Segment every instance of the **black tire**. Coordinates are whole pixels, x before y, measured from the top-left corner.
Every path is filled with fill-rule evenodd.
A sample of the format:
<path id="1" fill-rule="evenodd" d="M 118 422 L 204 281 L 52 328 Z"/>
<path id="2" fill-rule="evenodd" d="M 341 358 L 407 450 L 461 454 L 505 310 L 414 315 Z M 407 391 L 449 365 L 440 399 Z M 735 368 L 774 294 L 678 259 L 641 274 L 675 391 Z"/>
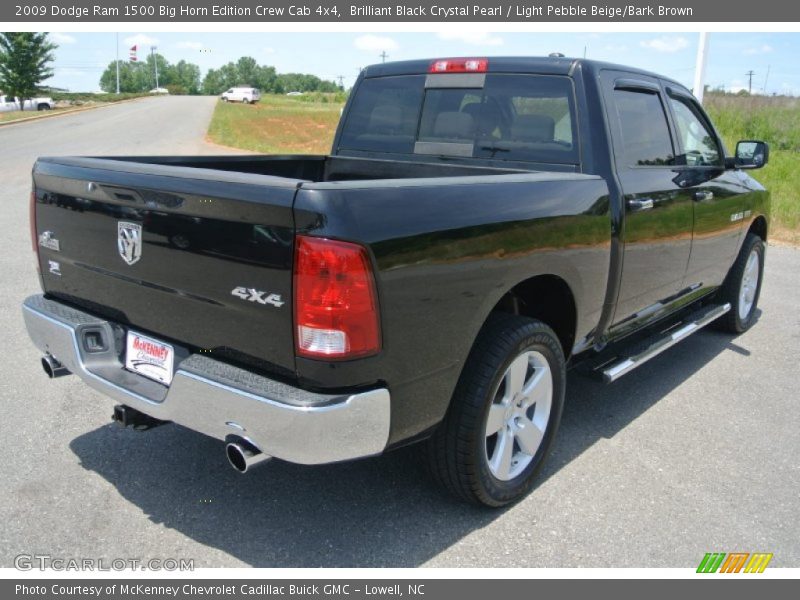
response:
<path id="1" fill-rule="evenodd" d="M 446 416 L 427 443 L 427 455 L 429 467 L 435 479 L 449 491 L 463 500 L 492 507 L 499 507 L 518 500 L 530 491 L 552 445 L 563 412 L 566 374 L 564 355 L 557 337 L 550 327 L 538 320 L 504 314 L 494 314 L 485 324 L 466 362 Z M 496 451 L 502 435 L 510 435 L 510 420 L 493 436 L 487 434 L 490 409 L 506 405 L 498 398 L 505 395 L 506 375 L 514 361 L 526 354 L 524 383 L 533 379 L 538 370 L 530 362 L 535 355 L 537 361 L 545 360 L 551 376 L 550 404 L 549 413 L 539 413 L 547 422 L 538 432 L 541 436 L 537 450 L 514 463 L 523 470 L 505 481 L 495 476 L 490 461 L 489 452 L 493 437 Z M 511 453 L 522 452 L 522 447 L 514 436 Z M 504 420 L 517 405 L 505 409 Z M 539 404 L 535 403 L 526 410 L 535 411 Z"/>
<path id="2" fill-rule="evenodd" d="M 38 104 L 37 109 L 39 111 L 43 111 L 50 110 L 50 105 L 46 103 L 40 103 L 42 104 Z"/>
<path id="3" fill-rule="evenodd" d="M 730 303 L 732 309 L 713 324 L 716 329 L 736 334 L 744 333 L 754 324 L 763 277 L 765 258 L 765 246 L 763 240 L 755 234 L 748 233 L 738 256 L 717 294 L 717 298 L 720 303 Z M 749 260 L 752 254 L 756 254 L 758 269 L 757 280 L 752 298 L 752 303 L 747 308 L 747 303 L 743 304 L 741 295 L 742 285 L 747 272 Z"/>

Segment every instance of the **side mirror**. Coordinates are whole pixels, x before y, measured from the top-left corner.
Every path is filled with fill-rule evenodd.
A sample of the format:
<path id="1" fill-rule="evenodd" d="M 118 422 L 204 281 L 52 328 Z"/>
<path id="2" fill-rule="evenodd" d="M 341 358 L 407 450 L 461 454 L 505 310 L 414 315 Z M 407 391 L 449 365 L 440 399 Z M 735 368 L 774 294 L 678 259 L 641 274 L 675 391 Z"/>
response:
<path id="1" fill-rule="evenodd" d="M 768 163 L 769 155 L 769 149 L 768 144 L 762 141 L 739 141 L 736 146 L 735 159 L 735 167 L 741 169 L 756 169 L 764 167 Z"/>

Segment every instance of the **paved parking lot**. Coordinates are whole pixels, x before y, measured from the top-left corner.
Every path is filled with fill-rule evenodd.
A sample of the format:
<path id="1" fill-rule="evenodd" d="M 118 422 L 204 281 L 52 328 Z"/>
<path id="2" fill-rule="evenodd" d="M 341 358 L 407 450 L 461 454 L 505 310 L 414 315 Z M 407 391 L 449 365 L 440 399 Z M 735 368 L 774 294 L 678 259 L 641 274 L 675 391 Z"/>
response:
<path id="1" fill-rule="evenodd" d="M 38 155 L 187 154 L 220 152 L 202 141 L 214 98 L 156 98 L 1 129 L 0 192 L 0 332 L 3 350 L 0 378 L 0 566 L 12 566 L 15 555 L 34 552 L 66 557 L 143 558 L 191 558 L 199 566 L 590 567 L 695 567 L 707 551 L 774 552 L 773 566 L 800 566 L 800 412 L 798 408 L 798 350 L 800 346 L 800 250 L 770 246 L 758 325 L 738 338 L 711 331 L 701 332 L 609 387 L 570 375 L 566 411 L 556 447 L 538 487 L 520 504 L 499 512 L 464 506 L 441 494 L 424 475 L 413 448 L 356 463 L 310 468 L 276 462 L 243 477 L 228 467 L 221 443 L 170 424 L 142 434 L 110 425 L 111 401 L 86 388 L 75 376 L 49 381 L 41 371 L 38 353 L 26 339 L 19 306 L 25 296 L 38 290 L 29 238 L 27 205 L 32 163 Z"/>

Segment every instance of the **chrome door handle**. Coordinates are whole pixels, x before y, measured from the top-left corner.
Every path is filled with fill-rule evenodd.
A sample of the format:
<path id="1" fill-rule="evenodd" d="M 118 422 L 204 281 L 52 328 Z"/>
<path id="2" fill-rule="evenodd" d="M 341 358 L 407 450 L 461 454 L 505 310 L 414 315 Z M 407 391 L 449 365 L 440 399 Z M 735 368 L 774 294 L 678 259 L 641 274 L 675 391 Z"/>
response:
<path id="1" fill-rule="evenodd" d="M 708 201 L 713 200 L 714 196 L 713 191 L 704 190 L 694 191 L 693 197 L 695 201 Z"/>
<path id="2" fill-rule="evenodd" d="M 635 211 L 639 211 L 651 209 L 654 207 L 654 201 L 649 198 L 632 198 L 627 200 L 627 205 L 630 210 Z"/>

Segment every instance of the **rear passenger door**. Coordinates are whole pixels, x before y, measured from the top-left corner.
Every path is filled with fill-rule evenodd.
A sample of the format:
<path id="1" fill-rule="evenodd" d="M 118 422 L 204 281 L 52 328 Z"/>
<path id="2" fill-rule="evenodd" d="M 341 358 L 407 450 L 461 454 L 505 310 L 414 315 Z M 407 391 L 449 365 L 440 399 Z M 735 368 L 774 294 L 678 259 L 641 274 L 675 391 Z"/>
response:
<path id="1" fill-rule="evenodd" d="M 602 77 L 606 108 L 618 178 L 624 197 L 624 249 L 623 268 L 612 331 L 619 333 L 662 315 L 683 292 L 682 286 L 691 250 L 693 215 L 692 199 L 689 193 L 677 184 L 675 171 L 676 149 L 666 101 L 659 80 L 642 75 L 604 70 Z"/>

